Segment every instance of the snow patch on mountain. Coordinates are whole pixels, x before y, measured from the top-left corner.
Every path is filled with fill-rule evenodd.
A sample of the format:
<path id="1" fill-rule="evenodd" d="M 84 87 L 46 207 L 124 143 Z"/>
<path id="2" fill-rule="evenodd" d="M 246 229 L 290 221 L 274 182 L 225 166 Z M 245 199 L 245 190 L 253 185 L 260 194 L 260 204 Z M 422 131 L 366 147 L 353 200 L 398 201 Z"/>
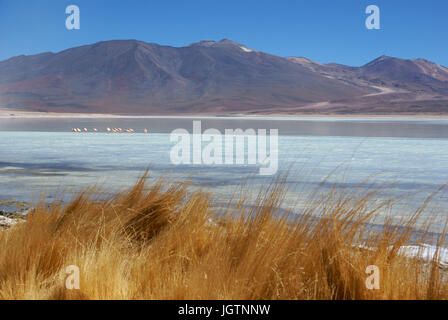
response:
<path id="1" fill-rule="evenodd" d="M 245 52 L 254 52 L 254 50 L 248 48 L 243 46 L 238 47 L 243 50 Z"/>

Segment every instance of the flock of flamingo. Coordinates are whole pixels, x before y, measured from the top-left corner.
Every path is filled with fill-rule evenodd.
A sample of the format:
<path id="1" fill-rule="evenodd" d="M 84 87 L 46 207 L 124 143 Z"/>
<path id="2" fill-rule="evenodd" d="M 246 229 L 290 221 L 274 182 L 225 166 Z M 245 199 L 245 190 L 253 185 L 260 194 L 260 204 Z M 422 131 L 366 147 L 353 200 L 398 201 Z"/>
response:
<path id="1" fill-rule="evenodd" d="M 108 133 L 124 133 L 122 132 L 129 133 L 135 133 L 135 130 L 131 128 L 132 129 L 128 129 L 124 130 L 121 128 L 107 128 L 106 131 Z M 84 132 L 87 133 L 88 131 L 87 127 L 82 130 L 79 128 L 72 128 L 72 132 L 75 133 L 80 133 Z M 99 132 L 98 129 L 94 128 L 91 130 L 95 133 Z M 144 134 L 147 134 L 149 130 L 145 129 L 143 131 Z"/>

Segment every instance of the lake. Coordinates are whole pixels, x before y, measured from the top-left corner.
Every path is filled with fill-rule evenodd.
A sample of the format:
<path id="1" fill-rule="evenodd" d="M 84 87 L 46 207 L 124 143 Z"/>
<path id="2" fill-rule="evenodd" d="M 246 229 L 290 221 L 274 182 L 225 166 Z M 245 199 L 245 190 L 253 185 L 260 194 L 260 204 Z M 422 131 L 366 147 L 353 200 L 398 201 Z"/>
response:
<path id="1" fill-rule="evenodd" d="M 215 128 L 219 130 L 240 128 L 279 129 L 278 175 L 287 175 L 286 184 L 288 188 L 284 206 L 293 213 L 297 206 L 305 206 L 310 193 L 318 187 L 321 194 L 329 191 L 336 182 L 339 188 L 348 192 L 358 192 L 358 186 L 367 179 L 379 185 L 379 196 L 383 198 L 396 197 L 400 199 L 386 214 L 392 214 L 398 219 L 411 213 L 420 206 L 426 197 L 448 182 L 448 119 L 395 119 L 293 118 L 289 119 L 211 118 L 103 118 L 0 118 L 0 201 L 10 200 L 33 201 L 45 194 L 49 200 L 62 196 L 68 198 L 74 193 L 87 186 L 98 185 L 111 193 L 131 186 L 148 166 L 151 178 L 167 177 L 176 181 L 191 181 L 193 188 L 201 188 L 222 199 L 228 199 L 243 184 L 255 191 L 276 178 L 260 176 L 256 165 L 174 165 L 170 160 L 170 151 L 174 144 L 170 140 L 170 132 L 180 127 L 192 132 L 192 120 L 202 120 L 202 129 Z M 448 212 L 448 196 L 443 192 L 436 197 L 427 214 L 439 214 L 438 222 L 443 222 Z M 105 134 L 106 127 L 134 128 L 137 134 Z M 72 134 L 71 128 L 98 128 L 99 133 Z M 439 231 L 442 225 L 436 222 L 431 230 Z M 149 134 L 141 133 L 144 128 L 150 130 Z"/>

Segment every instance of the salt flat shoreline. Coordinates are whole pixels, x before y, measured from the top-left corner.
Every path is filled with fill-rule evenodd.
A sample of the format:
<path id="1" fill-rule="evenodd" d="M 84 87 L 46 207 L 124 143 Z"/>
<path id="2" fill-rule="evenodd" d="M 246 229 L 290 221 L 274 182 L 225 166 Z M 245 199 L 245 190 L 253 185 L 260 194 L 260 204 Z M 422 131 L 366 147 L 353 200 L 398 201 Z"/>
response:
<path id="1" fill-rule="evenodd" d="M 437 119 L 444 120 L 448 120 L 448 114 L 392 114 L 388 115 L 364 114 L 292 114 L 288 115 L 284 114 L 259 114 L 255 115 L 251 114 L 199 114 L 177 115 L 137 115 L 115 114 L 100 114 L 78 113 L 59 113 L 31 112 L 8 110 L 0 109 L 0 118 L 5 119 L 13 119 L 15 118 L 26 119 L 69 118 L 100 119 L 118 119 L 122 118 L 135 119 L 186 119 L 195 119 L 199 118 L 206 119 L 264 119 L 268 120 L 273 119 L 297 120 L 304 119 L 321 119 L 325 118 L 330 119 L 392 119 L 429 119 L 433 120 Z"/>

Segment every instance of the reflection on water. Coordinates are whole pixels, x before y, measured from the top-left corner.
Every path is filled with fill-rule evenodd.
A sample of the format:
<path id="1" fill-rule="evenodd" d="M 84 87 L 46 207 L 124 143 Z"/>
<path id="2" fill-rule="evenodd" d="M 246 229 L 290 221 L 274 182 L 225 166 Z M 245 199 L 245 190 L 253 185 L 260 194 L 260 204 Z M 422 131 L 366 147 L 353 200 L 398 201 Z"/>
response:
<path id="1" fill-rule="evenodd" d="M 204 188 L 223 197 L 230 197 L 240 184 L 247 183 L 254 191 L 266 184 L 271 178 L 259 176 L 257 167 L 244 165 L 219 166 L 191 165 L 174 166 L 170 162 L 169 152 L 173 144 L 169 140 L 169 132 L 176 128 L 184 128 L 191 131 L 192 119 L 0 119 L 0 200 L 16 199 L 28 201 L 37 199 L 43 193 L 53 196 L 64 194 L 68 196 L 83 187 L 94 185 L 102 186 L 113 192 L 132 185 L 149 165 L 151 178 L 166 176 L 179 181 L 190 180 L 194 187 Z M 321 191 L 329 190 L 334 182 L 349 192 L 353 191 L 367 178 L 375 175 L 374 180 L 382 185 L 380 191 L 383 196 L 407 195 L 406 204 L 413 210 L 423 202 L 426 196 L 448 181 L 448 121 L 442 120 L 383 121 L 375 120 L 317 120 L 301 121 L 279 120 L 272 121 L 254 120 L 203 119 L 203 130 L 213 127 L 222 131 L 226 128 L 278 128 L 281 135 L 279 139 L 279 175 L 289 172 L 287 183 L 290 189 L 284 206 L 305 205 L 307 194 L 318 186 L 331 173 L 326 183 L 322 184 Z M 134 128 L 138 131 L 148 128 L 152 134 L 108 134 L 102 133 L 74 134 L 70 132 L 72 127 L 103 128 L 110 127 Z M 437 214 L 448 214 L 448 199 L 443 194 L 437 201 Z M 411 211 L 398 206 L 394 212 L 397 217 Z"/>

